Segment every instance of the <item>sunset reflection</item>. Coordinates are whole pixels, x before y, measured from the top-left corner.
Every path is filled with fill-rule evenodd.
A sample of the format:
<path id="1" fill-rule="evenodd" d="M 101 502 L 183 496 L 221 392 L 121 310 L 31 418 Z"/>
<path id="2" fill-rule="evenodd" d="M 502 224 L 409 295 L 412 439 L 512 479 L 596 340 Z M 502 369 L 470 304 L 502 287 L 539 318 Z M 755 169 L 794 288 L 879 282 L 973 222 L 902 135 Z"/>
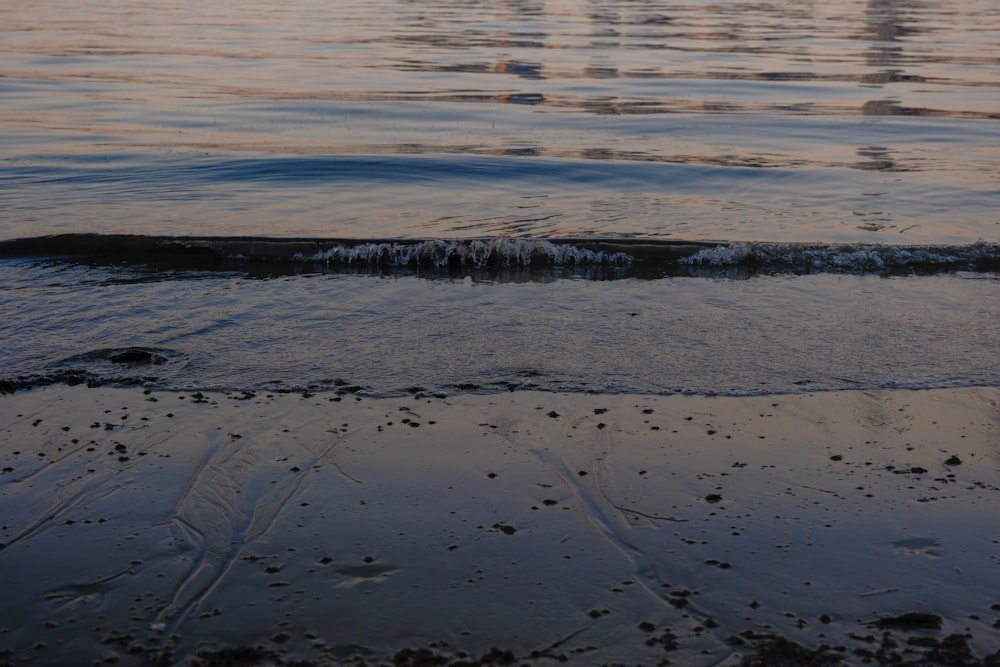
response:
<path id="1" fill-rule="evenodd" d="M 997 120 L 997 66 L 988 56 L 990 10 L 977 4 L 959 12 L 907 0 L 854 0 L 842 6 L 788 4 L 712 5 L 690 2 L 625 4 L 603 0 L 534 0 L 498 2 L 385 0 L 352 8 L 305 0 L 284 8 L 252 2 L 232 11 L 206 6 L 193 10 L 168 2 L 133 13 L 118 3 L 96 3 L 84 13 L 66 13 L 53 1 L 0 7 L 5 149 L 12 155 L 125 155 L 157 151 L 318 156 L 472 156 L 764 170 L 804 177 L 816 170 L 832 188 L 829 199 L 812 201 L 810 218 L 825 226 L 840 218 L 835 201 L 855 198 L 858 186 L 843 173 L 907 173 L 897 206 L 943 221 L 949 219 L 933 205 L 921 209 L 925 185 L 911 174 L 926 174 L 959 188 L 953 195 L 987 209 L 983 188 L 996 170 L 965 123 Z M 567 219 L 580 219 L 579 229 L 660 233 L 698 219 L 706 237 L 770 233 L 776 208 L 783 215 L 801 208 L 794 189 L 783 190 L 776 181 L 761 214 L 730 213 L 757 209 L 689 195 L 673 221 L 652 205 L 612 224 L 581 195 L 566 195 Z M 323 224 L 309 218 L 311 193 L 294 202 L 261 204 L 260 225 L 271 214 L 290 216 L 303 231 Z M 447 220 L 449 201 L 427 202 L 400 218 L 419 218 L 421 233 L 437 229 L 426 220 Z M 90 215 L 96 219 L 127 220 L 133 209 L 86 214 L 68 196 L 52 221 Z M 503 197 L 449 189 L 458 205 L 479 199 L 506 212 L 486 215 L 491 220 L 507 216 Z M 933 132 L 902 132 L 896 122 L 932 123 L 956 143 L 928 140 Z M 858 151 L 881 145 L 891 151 L 891 158 L 858 159 Z M 346 218 L 354 221 L 381 209 L 368 201 Z M 162 213 L 161 224 L 176 219 L 162 199 L 147 206 Z M 733 192 L 756 203 L 755 189 L 732 183 Z M 539 223 L 519 228 L 523 234 L 551 229 Z M 677 186 L 684 193 L 700 181 L 694 178 Z M 825 235 L 802 228 L 803 238 Z M 645 193 L 647 203 L 663 193 Z M 213 219 L 236 220 L 229 212 Z M 464 230 L 443 226 L 441 234 Z"/>

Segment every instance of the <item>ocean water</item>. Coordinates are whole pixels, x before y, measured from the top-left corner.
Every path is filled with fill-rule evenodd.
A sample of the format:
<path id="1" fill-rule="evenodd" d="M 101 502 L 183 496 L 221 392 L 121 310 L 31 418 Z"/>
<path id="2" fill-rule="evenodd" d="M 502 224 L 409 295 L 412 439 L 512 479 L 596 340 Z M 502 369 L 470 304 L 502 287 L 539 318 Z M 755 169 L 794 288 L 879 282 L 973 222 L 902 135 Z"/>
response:
<path id="1" fill-rule="evenodd" d="M 287 389 L 388 394 L 534 389 L 655 393 L 773 393 L 855 388 L 997 385 L 1000 376 L 1000 5 L 987 1 L 903 0 L 662 2 L 409 0 L 206 3 L 42 0 L 0 5 L 0 332 L 7 382 L 112 382 L 176 388 Z"/>

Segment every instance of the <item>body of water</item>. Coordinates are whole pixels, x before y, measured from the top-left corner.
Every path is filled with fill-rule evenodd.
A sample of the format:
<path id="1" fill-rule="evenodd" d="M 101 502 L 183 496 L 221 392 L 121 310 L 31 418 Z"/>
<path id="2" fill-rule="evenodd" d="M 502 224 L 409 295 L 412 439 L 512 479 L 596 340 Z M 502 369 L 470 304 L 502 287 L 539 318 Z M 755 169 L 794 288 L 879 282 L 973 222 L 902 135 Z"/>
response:
<path id="1" fill-rule="evenodd" d="M 375 393 L 485 391 L 525 388 L 584 391 L 758 393 L 849 388 L 957 386 L 1000 383 L 996 340 L 1000 339 L 1000 5 L 982 0 L 847 0 L 832 2 L 602 2 L 597 0 L 294 2 L 41 2 L 0 7 L 0 301 L 5 377 L 236 389 L 299 387 Z"/>

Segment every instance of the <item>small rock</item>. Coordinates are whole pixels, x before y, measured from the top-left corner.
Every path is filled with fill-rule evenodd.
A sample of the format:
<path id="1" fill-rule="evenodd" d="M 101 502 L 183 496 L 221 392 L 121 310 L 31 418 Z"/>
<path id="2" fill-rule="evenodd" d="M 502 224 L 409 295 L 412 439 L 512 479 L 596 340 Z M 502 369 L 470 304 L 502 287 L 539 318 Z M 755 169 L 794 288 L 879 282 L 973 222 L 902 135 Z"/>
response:
<path id="1" fill-rule="evenodd" d="M 879 629 L 897 629 L 906 631 L 910 631 L 920 629 L 941 629 L 943 622 L 942 616 L 935 614 L 920 612 L 908 612 L 897 616 L 882 618 L 870 624 Z"/>
<path id="2" fill-rule="evenodd" d="M 108 361 L 118 364 L 135 365 L 151 364 L 156 365 L 160 365 L 166 362 L 166 357 L 148 350 L 132 348 L 109 354 L 107 357 Z"/>
<path id="3" fill-rule="evenodd" d="M 516 528 L 507 524 L 497 523 L 492 526 L 492 528 L 498 530 L 506 535 L 512 535 L 517 532 Z"/>

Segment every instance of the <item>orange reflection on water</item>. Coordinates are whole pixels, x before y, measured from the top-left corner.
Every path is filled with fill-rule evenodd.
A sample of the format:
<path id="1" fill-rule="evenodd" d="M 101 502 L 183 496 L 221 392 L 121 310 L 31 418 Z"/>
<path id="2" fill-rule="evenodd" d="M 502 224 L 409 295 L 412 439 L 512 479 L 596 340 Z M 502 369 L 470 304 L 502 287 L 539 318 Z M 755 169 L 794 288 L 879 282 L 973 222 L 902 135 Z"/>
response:
<path id="1" fill-rule="evenodd" d="M 728 192 L 698 193 L 699 177 L 620 192 L 617 198 L 547 191 L 546 211 L 526 222 L 501 223 L 499 234 L 559 231 L 669 234 L 696 228 L 706 236 L 801 234 L 810 240 L 833 235 L 831 224 L 852 227 L 858 187 L 851 179 L 859 173 L 896 179 L 871 190 L 895 192 L 895 219 L 920 218 L 926 227 L 947 228 L 954 217 L 924 194 L 926 181 L 955 189 L 947 197 L 963 201 L 963 235 L 995 235 L 995 229 L 976 227 L 999 165 L 985 147 L 995 146 L 1000 68 L 995 58 L 1000 9 L 988 0 L 973 0 L 958 7 L 933 0 L 841 0 L 832 4 L 791 2 L 708 4 L 691 0 L 624 3 L 607 0 L 531 0 L 488 3 L 459 0 L 378 0 L 353 6 L 316 0 L 199 4 L 167 0 L 138 7 L 123 0 L 82 0 L 70 7 L 54 0 L 0 5 L 0 134 L 9 163 L 75 156 L 155 161 L 166 156 L 448 156 L 620 163 L 630 168 L 650 164 L 769 173 L 768 196 L 733 179 Z M 448 206 L 475 209 L 469 220 L 521 219 L 507 195 L 449 189 L 402 212 L 386 212 L 392 198 L 373 186 L 370 201 L 332 201 L 314 192 L 238 214 L 200 202 L 191 217 L 281 219 L 298 229 L 323 228 L 316 211 L 334 210 L 345 218 L 405 219 L 409 229 L 442 234 L 466 229 L 432 222 L 452 215 Z M 45 219 L 101 218 L 98 206 L 88 215 L 80 192 L 52 216 L 33 209 L 45 196 L 26 186 L 3 202 L 17 224 L 50 224 Z M 781 179 L 816 174 L 808 186 L 823 194 L 806 202 Z M 496 185 L 529 197 L 538 194 L 529 179 L 514 186 Z M 776 219 L 802 213 L 809 223 L 791 230 Z M 174 200 L 173 221 L 179 228 L 189 212 Z M 887 158 L 858 156 L 872 147 L 885 148 Z"/>

